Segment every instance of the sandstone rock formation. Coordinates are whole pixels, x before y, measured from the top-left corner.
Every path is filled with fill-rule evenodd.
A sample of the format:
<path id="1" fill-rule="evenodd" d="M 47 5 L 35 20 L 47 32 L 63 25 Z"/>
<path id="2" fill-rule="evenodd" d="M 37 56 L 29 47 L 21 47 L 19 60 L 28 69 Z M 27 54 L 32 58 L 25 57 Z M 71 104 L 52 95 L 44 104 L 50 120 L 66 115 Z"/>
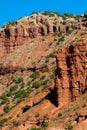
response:
<path id="1" fill-rule="evenodd" d="M 42 13 L 37 13 L 39 14 L 32 14 L 31 16 L 22 18 L 17 21 L 9 23 L 6 23 L 3 28 L 0 29 L 0 55 L 2 55 L 6 53 L 14 50 L 16 46 L 18 46 L 22 44 L 23 44 L 30 39 L 34 38 L 38 36 L 46 35 L 50 33 L 61 32 L 65 32 L 69 30 L 76 29 L 74 28 L 78 29 L 82 27 L 82 26 L 86 26 L 86 21 L 84 21 L 85 18 L 80 20 L 80 21 L 78 25 L 78 20 L 75 20 L 75 18 L 68 18 L 65 20 L 63 20 L 63 18 L 59 16 L 59 17 L 55 14 L 54 18 L 47 15 L 43 15 Z"/>
<path id="2" fill-rule="evenodd" d="M 0 109 L 0 115 L 2 116 L 0 120 L 1 125 L 0 129 L 5 130 L 3 129 L 9 130 L 10 128 L 15 129 L 19 129 L 23 130 L 34 126 L 40 126 L 41 128 L 43 122 L 46 121 L 50 124 L 52 124 L 48 129 L 60 129 L 65 128 L 63 129 L 68 129 L 67 123 L 74 125 L 77 124 L 75 128 L 79 129 L 78 124 L 82 127 L 86 126 L 87 121 L 87 97 L 86 93 L 84 93 L 87 89 L 87 29 L 86 31 L 87 23 L 87 16 L 86 14 L 79 19 L 78 20 L 73 17 L 68 17 L 65 19 L 61 16 L 54 15 L 54 16 L 45 15 L 42 13 L 37 13 L 27 17 L 25 17 L 17 21 L 10 23 L 5 24 L 4 27 L 0 29 L 0 89 L 0 105 L 2 105 Z M 5 103 L 3 104 L 3 100 L 1 96 L 3 96 L 3 94 L 6 101 L 9 100 L 8 106 L 11 108 L 8 113 L 3 114 L 4 110 Z M 11 91 L 11 87 L 15 88 L 15 86 L 19 86 L 14 92 L 9 92 Z M 20 124 L 21 125 L 17 127 L 14 123 L 16 120 Z M 5 119 L 9 119 L 7 122 L 3 123 L 1 119 Z M 56 62 L 55 59 L 55 51 L 58 49 L 56 57 Z M 55 72 L 56 66 L 57 64 L 56 77 L 55 79 Z M 24 92 L 24 96 L 22 98 L 21 96 Z M 80 100 L 78 97 L 82 95 Z M 25 96 L 28 94 L 29 98 Z M 82 124 L 79 124 L 80 122 L 82 120 Z M 77 100 L 72 103 L 73 100 Z M 77 111 L 80 109 L 82 111 Z"/>
<path id="3" fill-rule="evenodd" d="M 57 69 L 56 84 L 57 94 L 57 98 L 58 104 L 65 103 L 67 103 L 71 101 L 76 99 L 79 96 L 84 93 L 87 88 L 87 42 L 83 43 L 83 40 L 82 42 L 77 44 L 78 45 L 71 45 L 66 47 L 62 49 L 60 49 L 57 51 L 57 55 L 56 59 L 57 63 Z"/>

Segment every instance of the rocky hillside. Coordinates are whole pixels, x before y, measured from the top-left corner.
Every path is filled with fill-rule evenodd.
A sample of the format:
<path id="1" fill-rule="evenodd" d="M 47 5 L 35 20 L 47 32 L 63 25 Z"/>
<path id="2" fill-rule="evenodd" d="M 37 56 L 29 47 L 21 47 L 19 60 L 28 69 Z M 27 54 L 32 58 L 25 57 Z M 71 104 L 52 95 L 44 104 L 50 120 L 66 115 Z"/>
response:
<path id="1" fill-rule="evenodd" d="M 87 14 L 82 15 L 78 15 L 66 14 L 62 15 L 56 12 L 44 11 L 46 12 L 39 13 L 35 12 L 30 15 L 13 22 L 7 23 L 0 29 L 0 130 L 46 130 L 44 129 L 51 130 L 56 130 L 60 129 L 67 130 L 79 130 L 79 126 L 84 130 L 86 130 L 87 126 L 86 124 L 87 120 L 87 102 L 86 104 L 87 98 Z"/>
<path id="2" fill-rule="evenodd" d="M 19 19 L 18 21 L 6 23 L 3 28 L 0 29 L 0 45 L 1 43 L 0 51 L 0 55 L 2 55 L 7 52 L 11 51 L 12 52 L 15 48 L 15 47 L 20 45 L 23 44 L 30 39 L 32 39 L 36 37 L 43 36 L 44 36 L 51 33 L 60 32 L 65 32 L 74 29 L 81 29 L 81 28 L 86 26 L 87 24 L 86 18 L 85 14 L 83 18 L 80 18 L 80 16 L 75 16 L 70 14 L 60 15 L 61 14 L 54 12 L 56 13 L 49 12 L 51 11 L 45 11 L 47 12 L 39 13 L 35 13 L 29 16 Z"/>

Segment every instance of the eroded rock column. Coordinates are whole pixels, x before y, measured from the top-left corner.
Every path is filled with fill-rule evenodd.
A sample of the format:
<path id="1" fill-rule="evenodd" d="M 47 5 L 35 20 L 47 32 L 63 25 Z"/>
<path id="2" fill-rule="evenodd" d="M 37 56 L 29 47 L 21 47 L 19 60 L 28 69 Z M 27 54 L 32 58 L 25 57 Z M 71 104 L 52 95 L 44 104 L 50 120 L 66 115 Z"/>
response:
<path id="1" fill-rule="evenodd" d="M 79 44 L 75 46 L 71 45 L 62 49 L 59 49 L 57 52 L 56 60 L 57 62 L 57 71 L 56 82 L 57 98 L 57 103 L 60 104 L 64 104 L 76 99 L 79 96 L 84 93 L 87 88 L 87 43 L 79 43 Z"/>

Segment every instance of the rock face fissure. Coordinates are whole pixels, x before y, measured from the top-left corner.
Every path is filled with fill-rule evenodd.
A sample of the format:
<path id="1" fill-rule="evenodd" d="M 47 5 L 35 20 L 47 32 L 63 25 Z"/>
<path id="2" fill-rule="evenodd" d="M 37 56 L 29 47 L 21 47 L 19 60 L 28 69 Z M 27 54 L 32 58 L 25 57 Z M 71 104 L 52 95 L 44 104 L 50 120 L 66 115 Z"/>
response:
<path id="1" fill-rule="evenodd" d="M 57 98 L 57 103 L 59 104 L 63 103 L 67 103 L 71 101 L 76 99 L 79 96 L 84 93 L 87 88 L 87 43 L 78 43 L 80 44 L 73 46 L 75 45 L 71 45 L 62 49 L 60 49 L 58 50 L 56 59 L 57 63 L 57 71 L 56 82 Z"/>
<path id="2" fill-rule="evenodd" d="M 83 26 L 83 28 L 87 27 L 87 16 L 83 16 L 85 17 L 78 19 L 80 20 L 75 20 L 75 18 L 68 18 L 65 20 L 64 21 L 62 17 L 59 17 L 55 15 L 54 17 L 53 17 L 46 16 L 39 13 L 38 15 L 36 14 L 34 14 L 28 17 L 25 17 L 17 21 L 10 23 L 5 24 L 4 28 L 1 28 L 0 31 L 0 55 L 2 55 L 8 52 L 13 51 L 16 47 L 17 46 L 24 44 L 24 42 L 28 41 L 30 39 L 34 38 L 38 36 L 44 36 L 51 33 L 60 32 L 64 32 L 74 29 L 81 29 Z"/>

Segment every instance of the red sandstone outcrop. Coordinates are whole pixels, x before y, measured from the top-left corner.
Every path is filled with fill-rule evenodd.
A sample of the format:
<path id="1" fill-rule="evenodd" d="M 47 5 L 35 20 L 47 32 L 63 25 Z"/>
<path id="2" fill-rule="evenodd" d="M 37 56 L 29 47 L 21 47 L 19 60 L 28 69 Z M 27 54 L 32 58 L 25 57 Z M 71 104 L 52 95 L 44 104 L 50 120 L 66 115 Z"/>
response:
<path id="1" fill-rule="evenodd" d="M 18 46 L 25 43 L 27 41 L 32 38 L 34 38 L 38 36 L 41 36 L 46 35 L 50 33 L 61 32 L 66 32 L 67 30 L 71 30 L 75 28 L 77 28 L 75 29 L 81 28 L 81 24 L 83 25 L 83 23 L 80 19 L 80 25 L 78 25 L 78 21 L 75 20 L 75 18 L 68 18 L 65 20 L 64 21 L 62 17 L 58 17 L 56 14 L 54 17 L 50 17 L 42 14 L 40 13 L 38 14 L 34 14 L 28 17 L 25 17 L 17 21 L 10 23 L 5 24 L 3 29 L 2 27 L 0 30 L 0 55 L 6 54 L 6 53 L 14 50 L 16 46 Z M 85 19 L 85 24 L 84 26 L 86 26 L 87 19 L 86 21 Z"/>
<path id="2" fill-rule="evenodd" d="M 76 45 L 71 45 L 64 48 L 58 50 L 57 53 L 56 62 L 57 60 L 57 69 L 56 84 L 57 94 L 57 98 L 58 104 L 65 103 L 69 102 L 76 99 L 79 96 L 84 93 L 87 88 L 87 42 L 84 43 L 83 41 L 81 42 Z"/>
<path id="3" fill-rule="evenodd" d="M 39 94 L 30 99 L 25 100 L 14 108 L 6 115 L 4 117 L 8 118 L 9 117 L 14 117 L 18 115 L 16 114 L 21 114 L 21 116 L 17 118 L 17 116 L 16 118 L 18 122 L 21 122 L 21 125 L 20 124 L 19 129 L 22 129 L 22 124 L 24 130 L 24 127 L 27 128 L 29 127 L 29 123 L 33 125 L 35 125 L 39 123 L 39 125 L 41 124 L 44 118 L 44 114 L 45 116 L 48 112 L 49 119 L 48 117 L 49 120 L 55 117 L 55 116 L 62 106 L 62 105 L 59 104 L 64 104 L 74 100 L 82 94 L 84 93 L 87 88 L 87 42 L 82 40 L 76 45 L 71 45 L 58 50 L 56 59 L 57 63 L 57 67 L 56 86 L 55 86 L 57 94 L 57 105 L 60 105 L 57 109 L 56 104 L 56 95 L 52 88 L 52 93 L 50 96 L 49 94 L 49 90 L 43 91 Z M 86 24 L 87 20 L 85 19 L 78 24 L 78 21 L 75 25 L 75 21 L 68 19 L 67 18 L 66 25 L 64 25 L 64 24 L 61 17 L 55 21 L 54 22 L 54 18 L 49 18 L 48 20 L 48 16 L 44 16 L 32 15 L 33 16 L 22 18 L 21 20 L 14 22 L 14 26 L 12 25 L 5 25 L 5 28 L 1 30 L 0 39 L 0 49 L 1 53 L 0 54 L 4 54 L 7 52 L 13 51 L 16 47 L 23 44 L 30 39 L 41 36 L 56 32 L 65 32 L 66 30 L 70 30 L 74 28 L 79 30 L 82 26 L 86 27 Z M 37 67 L 33 68 L 21 68 L 20 62 L 22 60 L 23 56 L 22 54 L 21 58 L 18 59 L 14 61 L 14 57 L 11 63 L 11 60 L 8 61 L 9 57 L 6 63 L 0 63 L 0 74 L 11 73 L 13 73 L 18 70 L 23 71 L 22 69 L 30 70 L 40 70 L 46 66 Z M 87 119 L 87 117 L 86 113 L 82 113 L 82 115 L 80 111 L 79 117 L 75 112 L 76 120 L 74 121 L 82 121 L 83 119 Z M 12 119 L 12 121 L 2 126 L 7 125 L 7 126 L 6 130 L 10 128 L 7 128 L 12 125 L 14 121 Z M 23 107 L 27 107 L 30 109 L 24 115 L 23 111 Z M 35 116 L 37 112 L 40 112 L 40 116 L 42 116 L 43 117 L 36 118 L 32 116 Z M 25 57 L 27 57 L 28 53 L 27 52 L 24 56 L 24 60 L 23 64 L 25 64 Z M 70 40 L 74 40 L 72 36 Z M 16 61 L 20 66 L 17 66 Z M 18 129 L 17 125 L 16 128 L 12 128 L 14 129 Z M 38 49 L 35 48 L 33 52 Z M 45 95 L 47 99 L 44 99 Z M 83 126 L 85 124 L 81 124 L 83 128 Z M 19 54 L 19 52 L 17 56 L 18 58 Z M 40 56 L 40 53 L 37 55 Z M 32 109 L 29 108 L 32 106 Z M 29 59 L 26 60 L 28 62 Z M 26 127 L 27 125 L 28 123 L 28 127 Z M 55 126 L 54 129 L 56 129 Z M 85 20 L 85 25 L 84 23 Z M 84 122 L 86 125 L 85 121 Z"/>

